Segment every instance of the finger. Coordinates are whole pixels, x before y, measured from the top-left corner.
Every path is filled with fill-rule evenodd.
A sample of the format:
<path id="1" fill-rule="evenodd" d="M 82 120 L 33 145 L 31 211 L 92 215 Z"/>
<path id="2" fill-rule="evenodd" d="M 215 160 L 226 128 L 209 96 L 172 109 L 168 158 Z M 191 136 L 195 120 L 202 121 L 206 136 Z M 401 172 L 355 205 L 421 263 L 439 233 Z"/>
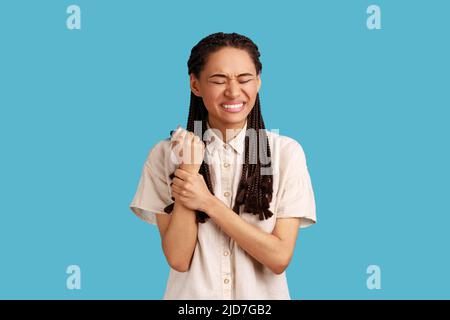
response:
<path id="1" fill-rule="evenodd" d="M 177 144 L 178 146 L 179 142 L 178 140 L 175 140 L 171 142 L 171 147 L 173 150 L 176 146 Z"/>
<path id="2" fill-rule="evenodd" d="M 195 134 L 193 141 L 193 142 L 197 144 L 200 143 L 200 137 L 196 135 Z"/>
<path id="3" fill-rule="evenodd" d="M 191 132 L 187 131 L 185 136 L 184 139 L 184 145 L 187 147 L 192 145 L 194 137 L 194 134 Z"/>
<path id="4" fill-rule="evenodd" d="M 172 190 L 172 198 L 178 198 L 180 196 L 179 192 L 173 189 Z"/>
<path id="5" fill-rule="evenodd" d="M 176 186 L 182 187 L 184 183 L 184 181 L 177 177 L 175 177 L 172 181 L 171 186 L 175 185 Z"/>
<path id="6" fill-rule="evenodd" d="M 179 124 L 175 130 L 172 130 L 170 131 L 171 137 L 175 136 L 180 130 L 178 129 L 180 129 L 180 125 Z"/>
<path id="7" fill-rule="evenodd" d="M 172 188 L 172 192 L 174 192 L 178 194 L 180 196 L 185 196 L 189 193 L 186 190 L 177 186 L 173 185 Z"/>
<path id="8" fill-rule="evenodd" d="M 186 141 L 185 136 L 187 135 L 187 131 L 184 130 L 180 132 L 177 138 L 178 144 L 179 142 L 178 149 L 178 155 L 180 158 L 183 157 L 183 152 L 185 141 Z"/>
<path id="9" fill-rule="evenodd" d="M 184 197 L 178 192 L 173 192 L 173 196 L 174 199 L 171 199 L 174 200 L 175 198 L 175 202 L 176 201 L 183 201 Z"/>
<path id="10" fill-rule="evenodd" d="M 182 128 L 178 128 L 177 131 L 171 139 L 171 148 L 173 152 L 174 152 L 176 157 L 182 157 L 182 143 L 184 139 L 182 135 L 183 133 Z"/>
<path id="11" fill-rule="evenodd" d="M 204 154 L 204 150 L 202 145 L 200 141 L 198 140 L 192 145 L 193 160 L 195 164 L 200 164 L 203 162 Z"/>
<path id="12" fill-rule="evenodd" d="M 176 169 L 174 173 L 176 177 L 180 178 L 181 180 L 186 181 L 188 177 L 192 176 L 186 171 L 179 168 L 177 169 Z"/>
<path id="13" fill-rule="evenodd" d="M 191 164 L 192 162 L 192 158 L 191 160 L 192 154 L 192 149 L 191 151 L 193 138 L 194 136 L 192 132 L 187 131 L 183 142 L 183 154 L 180 153 L 180 156 L 183 157 L 183 163 L 187 164 Z"/>
<path id="14" fill-rule="evenodd" d="M 187 131 L 183 129 L 180 129 L 179 133 L 177 134 L 176 139 L 180 141 L 183 141 L 185 136 L 187 133 Z"/>
<path id="15" fill-rule="evenodd" d="M 182 130 L 181 126 L 178 126 L 176 130 L 174 131 L 172 131 L 171 139 L 173 140 L 177 139 L 180 134 L 181 133 L 183 129 Z"/>

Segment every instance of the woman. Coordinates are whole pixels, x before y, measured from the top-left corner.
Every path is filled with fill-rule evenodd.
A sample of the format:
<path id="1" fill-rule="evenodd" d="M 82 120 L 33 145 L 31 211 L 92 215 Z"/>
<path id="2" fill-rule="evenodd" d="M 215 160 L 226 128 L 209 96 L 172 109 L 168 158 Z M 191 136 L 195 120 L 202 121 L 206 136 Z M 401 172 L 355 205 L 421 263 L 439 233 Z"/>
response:
<path id="1" fill-rule="evenodd" d="M 316 222 L 315 201 L 304 153 L 300 144 L 291 138 L 266 131 L 261 113 L 259 97 L 261 66 L 258 48 L 249 38 L 235 33 L 215 33 L 204 38 L 192 49 L 188 64 L 191 92 L 191 101 L 186 130 L 179 128 L 168 139 L 161 141 L 152 148 L 145 163 L 136 194 L 130 206 L 134 213 L 150 223 L 157 223 L 161 237 L 163 251 L 171 268 L 164 299 L 290 299 L 285 272 L 293 253 L 299 227 L 306 227 Z"/>

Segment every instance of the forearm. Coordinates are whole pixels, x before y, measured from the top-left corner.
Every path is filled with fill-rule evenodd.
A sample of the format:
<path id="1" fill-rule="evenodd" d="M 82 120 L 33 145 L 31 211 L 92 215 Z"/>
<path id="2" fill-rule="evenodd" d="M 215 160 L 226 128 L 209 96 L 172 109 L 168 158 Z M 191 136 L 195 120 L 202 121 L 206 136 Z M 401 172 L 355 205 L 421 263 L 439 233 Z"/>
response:
<path id="1" fill-rule="evenodd" d="M 224 204 L 221 200 L 216 197 L 212 197 L 208 205 L 206 212 L 215 223 L 243 249 L 254 258 L 277 274 L 282 273 L 289 262 L 288 253 L 284 250 L 282 240 L 276 236 L 260 229 L 244 220 L 231 209 Z"/>
<path id="2" fill-rule="evenodd" d="M 188 271 L 190 264 L 195 248 L 197 240 L 197 233 L 198 229 L 196 220 L 195 211 L 189 209 L 180 204 L 175 202 L 175 204 L 171 216 L 170 222 L 164 235 L 162 246 L 166 257 L 171 267 L 179 271 Z"/>

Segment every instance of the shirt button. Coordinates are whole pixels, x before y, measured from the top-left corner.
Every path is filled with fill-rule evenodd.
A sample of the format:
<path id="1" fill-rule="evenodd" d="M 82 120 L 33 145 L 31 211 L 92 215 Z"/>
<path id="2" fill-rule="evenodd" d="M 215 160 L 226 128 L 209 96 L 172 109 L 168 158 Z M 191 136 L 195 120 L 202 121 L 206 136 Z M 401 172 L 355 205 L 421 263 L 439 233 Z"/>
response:
<path id="1" fill-rule="evenodd" d="M 225 284 L 228 284 L 229 283 L 229 279 L 227 278 L 225 278 L 224 281 Z"/>
<path id="2" fill-rule="evenodd" d="M 226 197 L 230 196 L 230 192 L 224 192 L 224 196 Z"/>
<path id="3" fill-rule="evenodd" d="M 224 166 L 226 168 L 227 168 L 231 165 L 229 163 L 225 163 Z"/>
<path id="4" fill-rule="evenodd" d="M 224 256 L 228 256 L 229 252 L 227 251 L 225 251 L 224 254 Z"/>
<path id="5" fill-rule="evenodd" d="M 228 147 L 228 145 L 227 144 L 223 144 L 223 146 L 226 150 Z"/>

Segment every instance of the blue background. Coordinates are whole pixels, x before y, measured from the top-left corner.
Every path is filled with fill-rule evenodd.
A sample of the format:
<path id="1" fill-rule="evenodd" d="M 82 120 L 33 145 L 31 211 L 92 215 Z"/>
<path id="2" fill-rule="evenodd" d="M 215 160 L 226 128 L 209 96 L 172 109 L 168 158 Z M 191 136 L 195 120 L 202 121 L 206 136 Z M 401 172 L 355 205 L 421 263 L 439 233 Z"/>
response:
<path id="1" fill-rule="evenodd" d="M 448 189 L 449 173 L 449 59 L 450 1 L 225 1 L 6 1 L 0 2 L 0 251 L 0 298 L 49 299 L 160 299 L 164 291 L 169 269 L 162 252 L 158 230 L 135 217 L 128 207 L 135 192 L 144 161 L 150 148 L 179 124 L 186 125 L 190 93 L 186 63 L 192 47 L 203 37 L 217 31 L 242 33 L 254 40 L 260 48 L 263 63 L 261 101 L 266 126 L 299 141 L 305 150 L 316 197 L 318 224 L 300 232 L 295 253 L 287 272 L 292 299 L 337 299 L 450 298 L 449 219 Z M 72 264 L 81 266 L 81 290 L 66 290 L 66 267 Z M 381 6 L 382 30 L 368 30 L 366 9 L 371 3 Z M 66 7 L 75 3 L 81 7 L 81 30 L 68 30 Z M 381 267 L 381 290 L 368 290 L 366 269 L 371 263 Z"/>

